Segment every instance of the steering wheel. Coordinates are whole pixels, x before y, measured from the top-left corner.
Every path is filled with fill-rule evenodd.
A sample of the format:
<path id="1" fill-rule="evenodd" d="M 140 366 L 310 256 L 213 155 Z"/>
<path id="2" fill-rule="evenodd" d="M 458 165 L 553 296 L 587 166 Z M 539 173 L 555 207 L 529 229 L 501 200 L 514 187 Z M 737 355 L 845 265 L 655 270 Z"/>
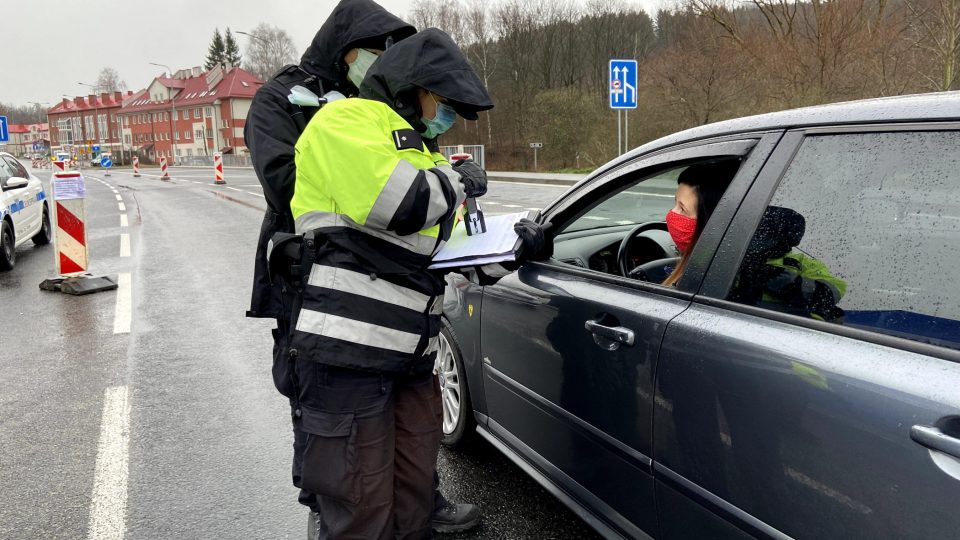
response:
<path id="1" fill-rule="evenodd" d="M 680 261 L 680 257 L 669 257 L 655 260 L 642 264 L 634 268 L 628 273 L 628 277 L 642 281 L 657 283 L 662 283 L 671 273 Z"/>
<path id="2" fill-rule="evenodd" d="M 653 235 L 647 235 L 649 242 L 659 247 L 660 252 L 653 255 L 653 259 L 661 259 L 675 255 L 675 247 L 672 251 L 663 243 L 667 241 L 672 248 L 672 241 L 668 241 L 669 237 L 665 221 L 649 221 L 635 226 L 622 240 L 618 251 L 617 260 L 621 276 L 629 277 L 630 273 L 633 268 L 629 267 L 629 263 L 628 256 L 630 252 L 630 248 L 636 238 L 641 237 L 648 231 L 659 231 Z"/>

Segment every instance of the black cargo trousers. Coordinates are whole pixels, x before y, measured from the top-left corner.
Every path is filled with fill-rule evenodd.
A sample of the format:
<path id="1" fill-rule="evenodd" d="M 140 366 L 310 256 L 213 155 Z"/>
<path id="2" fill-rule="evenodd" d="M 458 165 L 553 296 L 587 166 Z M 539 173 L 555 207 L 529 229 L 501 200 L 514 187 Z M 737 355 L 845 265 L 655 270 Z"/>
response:
<path id="1" fill-rule="evenodd" d="M 437 453 L 442 435 L 439 381 L 432 373 L 417 375 L 384 374 L 340 368 L 303 359 L 294 351 L 299 413 L 294 419 L 296 429 L 305 434 L 300 481 L 302 489 L 316 495 L 321 518 L 320 539 L 430 539 L 432 518 L 436 506 L 435 483 Z"/>

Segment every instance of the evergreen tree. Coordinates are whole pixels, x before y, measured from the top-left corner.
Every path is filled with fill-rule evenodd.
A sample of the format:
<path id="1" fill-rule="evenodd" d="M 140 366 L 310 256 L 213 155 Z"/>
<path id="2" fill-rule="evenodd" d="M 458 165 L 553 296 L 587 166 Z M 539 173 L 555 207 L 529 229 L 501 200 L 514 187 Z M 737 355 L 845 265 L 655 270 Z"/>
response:
<path id="1" fill-rule="evenodd" d="M 215 31 L 212 42 L 208 50 L 208 54 L 205 64 L 205 69 L 209 71 L 215 67 L 222 64 L 226 61 L 226 55 L 225 57 L 226 48 L 224 40 L 218 29 L 215 29 Z"/>
<path id="2" fill-rule="evenodd" d="M 224 41 L 224 62 L 233 66 L 241 66 L 242 57 L 240 50 L 228 26 L 226 30 Z"/>

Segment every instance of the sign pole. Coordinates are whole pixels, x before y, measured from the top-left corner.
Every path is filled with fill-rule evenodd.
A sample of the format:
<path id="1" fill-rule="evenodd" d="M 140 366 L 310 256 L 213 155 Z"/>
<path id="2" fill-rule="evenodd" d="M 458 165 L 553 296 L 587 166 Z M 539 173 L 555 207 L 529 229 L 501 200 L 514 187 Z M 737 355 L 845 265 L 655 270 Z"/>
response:
<path id="1" fill-rule="evenodd" d="M 629 142 L 628 144 L 629 136 L 629 123 L 628 119 L 629 115 L 629 109 L 624 109 L 624 119 L 625 123 L 624 132 L 624 153 L 629 152 Z"/>
<path id="2" fill-rule="evenodd" d="M 618 147 L 617 154 L 618 156 L 622 154 L 622 134 L 621 115 L 622 111 L 619 109 L 617 109 L 617 139 Z"/>

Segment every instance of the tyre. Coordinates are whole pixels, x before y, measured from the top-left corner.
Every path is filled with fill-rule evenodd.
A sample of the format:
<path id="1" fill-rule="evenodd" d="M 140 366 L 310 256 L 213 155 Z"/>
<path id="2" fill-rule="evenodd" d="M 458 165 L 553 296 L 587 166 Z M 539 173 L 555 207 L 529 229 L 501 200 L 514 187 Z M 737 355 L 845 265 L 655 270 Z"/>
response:
<path id="1" fill-rule="evenodd" d="M 49 244 L 52 239 L 52 227 L 48 208 L 46 204 L 44 204 L 42 215 L 42 224 L 41 228 L 32 238 L 32 242 L 36 245 L 40 246 Z"/>
<path id="2" fill-rule="evenodd" d="M 0 224 L 0 271 L 7 271 L 13 269 L 16 257 L 16 253 L 14 236 L 12 226 L 9 221 L 3 220 Z"/>
<path id="3" fill-rule="evenodd" d="M 443 433 L 442 444 L 451 448 L 463 448 L 469 445 L 476 435 L 476 427 L 461 352 L 453 328 L 444 320 L 439 338 L 438 365 L 438 376 L 440 381 L 442 410 L 442 425 Z"/>

